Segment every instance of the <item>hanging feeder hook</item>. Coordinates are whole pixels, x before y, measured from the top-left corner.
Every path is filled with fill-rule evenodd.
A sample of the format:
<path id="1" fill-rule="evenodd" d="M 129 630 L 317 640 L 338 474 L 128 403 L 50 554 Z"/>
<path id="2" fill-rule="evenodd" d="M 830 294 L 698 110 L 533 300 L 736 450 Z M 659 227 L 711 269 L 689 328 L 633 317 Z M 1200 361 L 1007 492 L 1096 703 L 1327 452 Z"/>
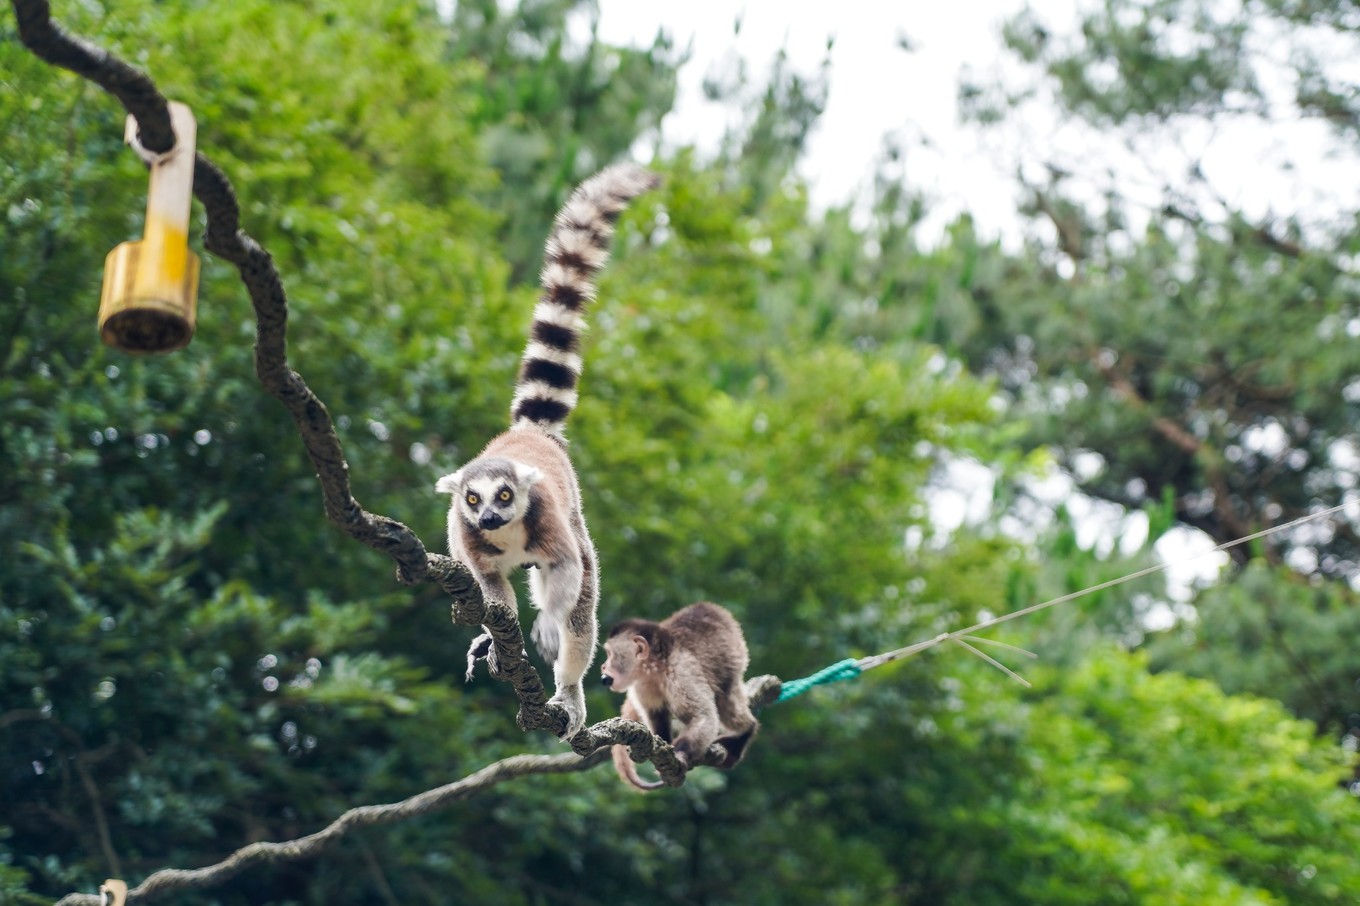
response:
<path id="1" fill-rule="evenodd" d="M 168 152 L 157 153 L 146 150 L 139 141 L 137 121 L 129 114 L 124 139 L 151 168 L 144 236 L 140 241 L 124 242 L 113 249 L 106 258 L 99 314 L 100 337 L 106 345 L 134 354 L 167 352 L 186 346 L 193 335 L 200 263 L 198 256 L 187 248 L 195 158 L 196 122 L 188 106 L 172 101 L 168 106 L 176 143 Z"/>

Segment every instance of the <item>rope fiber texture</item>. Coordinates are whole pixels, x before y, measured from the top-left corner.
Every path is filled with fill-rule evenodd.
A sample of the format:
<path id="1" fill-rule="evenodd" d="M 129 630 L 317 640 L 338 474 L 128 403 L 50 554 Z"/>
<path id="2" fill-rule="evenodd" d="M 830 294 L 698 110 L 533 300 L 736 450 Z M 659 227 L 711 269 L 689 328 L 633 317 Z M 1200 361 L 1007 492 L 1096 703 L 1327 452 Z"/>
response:
<path id="1" fill-rule="evenodd" d="M 853 679 L 859 676 L 862 671 L 857 660 L 852 658 L 847 658 L 823 669 L 807 677 L 784 682 L 776 702 L 781 702 L 794 698 L 805 693 L 815 686 Z"/>

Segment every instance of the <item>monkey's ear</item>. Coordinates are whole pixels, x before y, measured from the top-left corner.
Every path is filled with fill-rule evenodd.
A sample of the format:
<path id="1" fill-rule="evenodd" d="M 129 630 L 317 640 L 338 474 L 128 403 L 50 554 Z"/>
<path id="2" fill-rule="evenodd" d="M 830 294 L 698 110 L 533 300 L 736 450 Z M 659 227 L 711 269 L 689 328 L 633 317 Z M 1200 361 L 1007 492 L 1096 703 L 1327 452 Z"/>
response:
<path id="1" fill-rule="evenodd" d="M 519 462 L 514 463 L 517 478 L 520 483 L 526 486 L 531 486 L 540 481 L 543 477 L 543 473 L 538 468 Z"/>
<path id="2" fill-rule="evenodd" d="M 441 493 L 454 494 L 458 493 L 461 487 L 463 470 L 461 469 L 455 472 L 442 477 L 436 482 L 435 489 L 436 493 Z"/>
<path id="3" fill-rule="evenodd" d="M 648 641 L 643 635 L 633 635 L 631 638 L 635 657 L 640 660 L 645 659 L 650 656 L 650 646 Z"/>

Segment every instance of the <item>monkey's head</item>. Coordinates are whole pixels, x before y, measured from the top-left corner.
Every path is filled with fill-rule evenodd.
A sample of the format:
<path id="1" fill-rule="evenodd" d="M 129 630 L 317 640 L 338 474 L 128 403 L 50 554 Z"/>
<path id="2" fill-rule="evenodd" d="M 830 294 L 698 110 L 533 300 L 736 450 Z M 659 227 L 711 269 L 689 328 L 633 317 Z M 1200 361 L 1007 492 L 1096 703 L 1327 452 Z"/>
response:
<path id="1" fill-rule="evenodd" d="M 602 666 L 602 683 L 613 691 L 621 693 L 627 692 L 638 680 L 660 668 L 667 654 L 666 631 L 655 622 L 637 619 L 627 619 L 612 628 L 604 645 L 605 660 Z"/>
<path id="2" fill-rule="evenodd" d="M 523 517 L 530 504 L 530 488 L 544 477 L 539 469 L 503 458 L 478 458 L 455 472 L 440 478 L 436 484 L 436 492 L 451 494 L 454 498 L 452 506 L 468 524 L 483 530 L 499 529 Z"/>

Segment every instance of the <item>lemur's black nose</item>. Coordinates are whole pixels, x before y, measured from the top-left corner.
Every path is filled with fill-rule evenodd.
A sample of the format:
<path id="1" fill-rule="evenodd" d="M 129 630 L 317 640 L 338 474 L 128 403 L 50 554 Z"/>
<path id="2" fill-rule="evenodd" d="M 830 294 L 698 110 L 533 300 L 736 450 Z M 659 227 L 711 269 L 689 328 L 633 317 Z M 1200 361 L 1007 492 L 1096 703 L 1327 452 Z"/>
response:
<path id="1" fill-rule="evenodd" d="M 481 529 L 488 530 L 494 530 L 506 524 L 507 520 L 491 510 L 487 510 L 480 514 L 478 520 L 478 524 Z"/>
<path id="2" fill-rule="evenodd" d="M 611 687 L 614 681 L 612 677 L 607 674 L 603 674 L 601 680 L 605 687 Z"/>

